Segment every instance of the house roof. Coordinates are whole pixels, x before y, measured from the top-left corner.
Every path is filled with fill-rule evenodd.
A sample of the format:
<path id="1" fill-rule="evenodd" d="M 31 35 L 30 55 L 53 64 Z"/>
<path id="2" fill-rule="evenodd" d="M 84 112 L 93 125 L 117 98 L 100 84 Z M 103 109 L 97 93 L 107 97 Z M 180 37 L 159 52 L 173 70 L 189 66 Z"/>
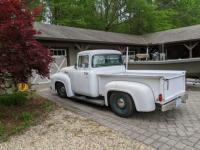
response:
<path id="1" fill-rule="evenodd" d="M 79 28 L 63 26 L 53 25 L 43 24 L 39 23 L 35 23 L 34 26 L 35 29 L 41 32 L 41 33 L 42 34 L 36 35 L 36 39 L 47 40 L 61 41 L 76 42 L 98 43 L 112 44 L 127 45 L 145 45 L 150 44 L 148 45 L 167 43 L 172 43 L 184 41 L 195 40 L 199 40 L 200 38 L 200 25 L 196 25 L 192 26 L 168 30 L 164 31 L 141 35 L 135 35 L 119 33 L 101 31 L 88 29 Z"/>
<path id="2" fill-rule="evenodd" d="M 36 34 L 36 39 L 51 40 L 66 41 L 75 42 L 79 42 L 98 43 L 102 43 L 130 45 L 142 45 L 146 44 L 146 43 L 142 36 L 126 34 L 110 32 L 100 31 L 96 30 L 86 29 L 72 27 L 53 25 L 43 24 L 39 23 L 35 23 L 34 26 L 35 29 L 41 32 L 41 34 L 37 35 Z"/>
<path id="3" fill-rule="evenodd" d="M 172 43 L 174 43 L 184 41 L 199 40 L 200 38 L 200 25 L 195 25 L 193 26 L 184 27 L 182 28 L 172 29 L 164 31 L 152 33 L 143 35 L 143 37 L 147 43 L 152 44 Z"/>

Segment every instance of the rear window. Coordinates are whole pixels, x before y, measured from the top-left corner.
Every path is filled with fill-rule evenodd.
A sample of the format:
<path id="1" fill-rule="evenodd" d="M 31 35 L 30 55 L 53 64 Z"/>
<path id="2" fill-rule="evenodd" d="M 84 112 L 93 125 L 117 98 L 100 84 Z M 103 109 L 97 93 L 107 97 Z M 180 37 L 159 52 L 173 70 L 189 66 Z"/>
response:
<path id="1" fill-rule="evenodd" d="M 92 61 L 92 67 L 95 68 L 99 67 L 110 66 L 123 65 L 123 63 L 122 58 L 120 54 L 97 54 L 93 56 Z"/>

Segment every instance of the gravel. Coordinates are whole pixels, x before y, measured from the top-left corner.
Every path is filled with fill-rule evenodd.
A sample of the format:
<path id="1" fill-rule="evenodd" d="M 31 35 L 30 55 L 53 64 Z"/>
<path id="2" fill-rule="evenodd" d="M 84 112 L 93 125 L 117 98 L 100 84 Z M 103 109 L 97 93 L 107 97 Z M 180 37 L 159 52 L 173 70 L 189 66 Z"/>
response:
<path id="1" fill-rule="evenodd" d="M 42 123 L 36 126 L 32 127 L 24 133 L 20 135 L 13 136 L 10 140 L 0 144 L 0 149 L 7 150 L 50 150 L 59 150 L 63 149 L 68 150 L 92 150 L 96 149 L 103 150 L 111 149 L 124 150 L 124 149 L 129 150 L 138 149 L 145 150 L 149 150 L 154 149 L 143 144 L 133 140 L 119 133 L 97 123 L 88 119 L 82 117 L 69 111 L 65 110 L 62 108 L 58 108 L 58 109 L 50 113 L 49 117 Z"/>

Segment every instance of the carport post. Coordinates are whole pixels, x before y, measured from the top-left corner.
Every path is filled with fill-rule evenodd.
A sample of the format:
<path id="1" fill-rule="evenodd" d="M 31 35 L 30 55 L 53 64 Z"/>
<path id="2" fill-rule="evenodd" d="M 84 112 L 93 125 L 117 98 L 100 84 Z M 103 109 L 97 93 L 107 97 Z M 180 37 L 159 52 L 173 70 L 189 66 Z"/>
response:
<path id="1" fill-rule="evenodd" d="M 164 43 L 162 43 L 161 48 L 162 53 L 164 53 L 164 49 L 165 49 Z"/>
<path id="2" fill-rule="evenodd" d="M 193 56 L 193 49 L 197 46 L 199 42 L 196 42 L 196 43 L 192 45 L 190 42 L 190 45 L 184 44 L 184 46 L 188 49 L 189 53 L 189 58 L 192 58 Z"/>
<path id="3" fill-rule="evenodd" d="M 147 46 L 146 50 L 146 54 L 149 54 L 149 46 Z M 149 58 L 146 58 L 146 62 L 148 59 Z"/>
<path id="4" fill-rule="evenodd" d="M 128 61 L 129 57 L 128 59 L 129 51 L 129 47 L 127 47 L 126 54 L 126 72 L 128 69 L 128 63 L 129 59 Z"/>

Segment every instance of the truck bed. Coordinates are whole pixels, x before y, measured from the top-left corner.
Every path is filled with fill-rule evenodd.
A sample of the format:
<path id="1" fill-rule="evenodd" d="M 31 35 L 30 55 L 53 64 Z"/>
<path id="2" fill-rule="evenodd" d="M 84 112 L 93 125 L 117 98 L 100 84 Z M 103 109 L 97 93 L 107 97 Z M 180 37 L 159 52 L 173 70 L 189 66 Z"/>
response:
<path id="1" fill-rule="evenodd" d="M 155 98 L 156 101 L 157 99 L 159 94 L 162 94 L 164 99 L 166 99 L 161 103 L 166 103 L 172 100 L 176 97 L 180 95 L 185 92 L 185 71 L 167 71 L 143 70 L 127 70 L 126 72 L 116 73 L 104 73 L 98 74 L 99 85 L 100 95 L 104 94 L 105 85 L 109 82 L 114 81 L 122 81 L 137 82 L 142 83 L 149 86 L 152 90 L 154 94 Z"/>

